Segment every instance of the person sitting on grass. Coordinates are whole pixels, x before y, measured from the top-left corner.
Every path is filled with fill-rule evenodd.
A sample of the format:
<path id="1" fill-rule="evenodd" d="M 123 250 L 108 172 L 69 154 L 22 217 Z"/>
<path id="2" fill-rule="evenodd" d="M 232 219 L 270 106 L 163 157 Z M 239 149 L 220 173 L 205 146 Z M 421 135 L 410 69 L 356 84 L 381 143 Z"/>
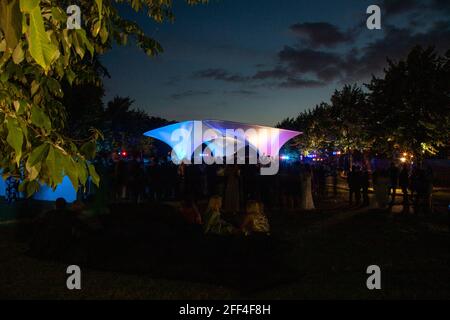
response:
<path id="1" fill-rule="evenodd" d="M 246 213 L 244 217 L 243 221 L 241 225 L 241 230 L 245 235 L 258 234 L 263 234 L 270 235 L 270 226 L 267 218 L 264 212 L 262 204 L 256 201 L 248 201 L 246 207 Z"/>
<path id="2" fill-rule="evenodd" d="M 203 221 L 204 221 L 204 234 L 210 234 L 227 235 L 235 233 L 235 229 L 232 225 L 225 221 L 221 218 L 222 200 L 221 196 L 212 196 L 209 201 L 208 207 L 204 215 Z"/>
<path id="3" fill-rule="evenodd" d="M 192 199 L 187 199 L 182 202 L 180 210 L 180 213 L 184 220 L 184 221 L 190 225 L 201 225 L 202 223 L 202 219 L 196 204 L 194 200 Z"/>
<path id="4" fill-rule="evenodd" d="M 39 216 L 35 222 L 35 233 L 30 244 L 30 248 L 29 253 L 34 256 L 49 258 L 59 258 L 73 245 L 74 241 L 77 241 L 80 230 L 84 230 L 85 228 L 84 224 L 78 220 L 74 212 L 68 209 L 66 200 L 62 198 L 58 198 L 55 203 L 55 209 L 47 211 L 43 215 Z"/>
<path id="5" fill-rule="evenodd" d="M 92 208 L 92 201 L 88 199 L 89 200 L 85 202 L 77 200 L 72 204 L 71 209 L 75 215 L 77 219 L 81 222 L 87 227 L 85 231 L 98 231 L 103 229 L 102 223 L 100 221 L 96 210 Z"/>

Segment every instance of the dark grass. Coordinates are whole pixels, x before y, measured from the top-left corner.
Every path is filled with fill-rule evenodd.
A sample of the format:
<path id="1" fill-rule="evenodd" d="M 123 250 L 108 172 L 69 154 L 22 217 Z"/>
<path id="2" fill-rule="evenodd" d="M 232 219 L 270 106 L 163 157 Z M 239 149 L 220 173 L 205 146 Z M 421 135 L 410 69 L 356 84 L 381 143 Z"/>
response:
<path id="1" fill-rule="evenodd" d="M 341 203 L 324 203 L 315 213 L 271 211 L 272 234 L 270 238 L 215 237 L 203 235 L 197 230 L 184 226 L 173 210 L 166 206 L 132 206 L 128 204 L 114 205 L 112 214 L 103 219 L 107 233 L 93 236 L 71 248 L 67 256 L 58 261 L 31 258 L 27 253 L 27 226 L 0 226 L 0 295 L 10 298 L 114 298 L 190 299 L 266 298 L 270 299 L 353 298 L 450 298 L 450 237 L 447 226 L 442 224 L 446 219 L 445 215 L 429 218 L 397 215 L 367 209 L 347 208 Z M 83 291 L 70 293 L 65 287 L 65 266 L 77 262 L 83 269 Z M 382 291 L 369 291 L 366 287 L 366 267 L 372 264 L 380 265 L 382 272 Z"/>

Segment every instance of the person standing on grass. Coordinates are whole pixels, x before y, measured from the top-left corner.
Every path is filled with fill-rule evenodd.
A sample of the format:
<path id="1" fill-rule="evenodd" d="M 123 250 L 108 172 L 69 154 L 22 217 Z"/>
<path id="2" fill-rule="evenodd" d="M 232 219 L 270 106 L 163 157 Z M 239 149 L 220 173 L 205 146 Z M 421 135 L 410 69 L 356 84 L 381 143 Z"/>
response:
<path id="1" fill-rule="evenodd" d="M 403 195 L 403 205 L 406 206 L 409 204 L 408 187 L 410 183 L 409 178 L 409 174 L 408 165 L 406 164 L 404 164 L 401 171 L 399 175 L 399 185 L 402 191 Z"/>
<path id="2" fill-rule="evenodd" d="M 398 169 L 394 162 L 391 162 L 390 168 L 388 169 L 389 183 L 389 193 L 391 196 L 391 203 L 389 204 L 393 205 L 395 201 L 396 194 L 396 190 L 398 183 L 398 174 L 399 176 Z"/>
<path id="3" fill-rule="evenodd" d="M 349 205 L 353 204 L 353 195 L 355 196 L 355 200 L 356 204 L 360 203 L 360 196 L 361 185 L 359 168 L 357 166 L 353 166 L 351 171 L 349 173 L 347 179 L 348 179 L 349 195 Z"/>
<path id="4" fill-rule="evenodd" d="M 305 164 L 302 169 L 300 173 L 301 188 L 301 197 L 300 206 L 302 210 L 314 210 L 315 208 L 312 192 L 312 171 L 311 167 L 307 164 Z"/>
<path id="5" fill-rule="evenodd" d="M 428 165 L 425 170 L 425 202 L 426 213 L 432 213 L 433 209 L 432 203 L 433 183 L 433 172 L 431 166 Z"/>
<path id="6" fill-rule="evenodd" d="M 369 206 L 369 198 L 368 194 L 369 184 L 369 173 L 366 167 L 365 166 L 363 170 L 361 173 L 361 186 L 363 201 L 363 206 Z"/>
<path id="7" fill-rule="evenodd" d="M 239 212 L 240 206 L 240 185 L 239 181 L 240 177 L 240 172 L 239 168 L 237 164 L 227 165 L 225 169 L 226 186 L 225 191 L 224 211 L 227 213 L 235 214 Z"/>

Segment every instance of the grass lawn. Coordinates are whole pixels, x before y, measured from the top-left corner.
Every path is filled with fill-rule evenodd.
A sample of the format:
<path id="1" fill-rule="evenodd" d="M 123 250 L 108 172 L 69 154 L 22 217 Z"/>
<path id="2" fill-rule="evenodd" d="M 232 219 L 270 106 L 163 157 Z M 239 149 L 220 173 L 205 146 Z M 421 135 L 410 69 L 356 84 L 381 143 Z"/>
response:
<path id="1" fill-rule="evenodd" d="M 164 224 L 152 225 L 149 230 L 160 229 L 153 236 L 144 231 L 140 236 L 125 237 L 122 246 L 116 242 L 104 243 L 93 249 L 96 257 L 85 265 L 80 264 L 82 271 L 82 291 L 70 291 L 66 289 L 66 268 L 69 263 L 34 259 L 26 254 L 28 247 L 24 231 L 16 225 L 0 225 L 0 298 L 111 299 L 255 299 L 370 298 L 376 299 L 395 298 L 450 298 L 450 234 L 447 225 L 442 223 L 447 217 L 426 218 L 379 212 L 373 210 L 349 208 L 339 202 L 312 213 L 272 213 L 272 240 L 265 244 L 269 247 L 257 253 L 258 247 L 247 244 L 246 239 L 214 240 L 208 244 L 204 238 L 193 242 L 164 228 Z M 366 287 L 366 267 L 373 264 L 380 265 L 382 274 L 382 290 L 369 291 Z M 136 214 L 126 222 L 134 226 L 136 233 L 151 220 Z"/>

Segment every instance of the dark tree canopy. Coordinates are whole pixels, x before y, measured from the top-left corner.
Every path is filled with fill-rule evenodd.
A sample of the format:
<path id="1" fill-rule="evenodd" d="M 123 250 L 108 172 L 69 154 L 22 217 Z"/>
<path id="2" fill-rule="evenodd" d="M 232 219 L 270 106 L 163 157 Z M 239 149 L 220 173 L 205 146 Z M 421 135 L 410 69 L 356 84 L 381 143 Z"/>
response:
<path id="1" fill-rule="evenodd" d="M 418 46 L 412 49 L 405 59 L 395 62 L 390 59 L 382 77 L 373 77 L 370 83 L 366 85 L 367 90 L 354 86 L 345 85 L 341 90 L 336 90 L 331 98 L 331 104 L 323 103 L 310 110 L 300 113 L 296 119 L 284 119 L 278 126 L 305 132 L 297 141 L 303 150 L 336 149 L 348 151 L 355 150 L 367 150 L 390 154 L 395 150 L 408 151 L 421 158 L 436 154 L 438 150 L 450 146 L 450 50 L 444 55 L 440 55 L 432 48 L 424 49 Z"/>

